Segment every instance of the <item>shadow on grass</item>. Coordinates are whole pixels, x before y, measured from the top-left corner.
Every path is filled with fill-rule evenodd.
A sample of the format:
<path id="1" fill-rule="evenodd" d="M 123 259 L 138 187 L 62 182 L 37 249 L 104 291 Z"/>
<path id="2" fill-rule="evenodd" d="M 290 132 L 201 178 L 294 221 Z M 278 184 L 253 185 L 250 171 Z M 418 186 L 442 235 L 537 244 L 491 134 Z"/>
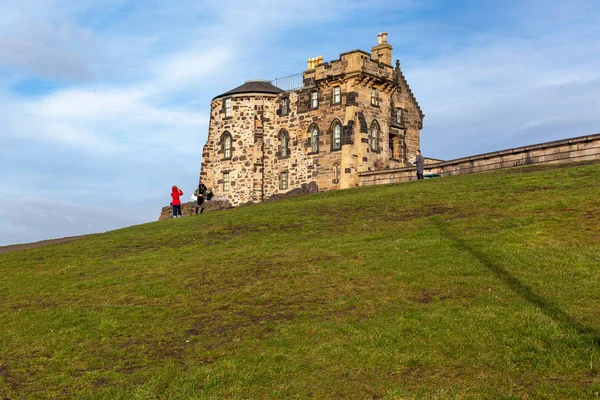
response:
<path id="1" fill-rule="evenodd" d="M 452 241 L 457 249 L 467 252 L 479 260 L 485 268 L 491 272 L 515 293 L 526 301 L 539 309 L 546 315 L 559 324 L 565 327 L 576 330 L 579 334 L 590 339 L 595 347 L 600 348 L 600 336 L 597 330 L 578 322 L 549 300 L 535 293 L 527 286 L 516 277 L 505 269 L 488 255 L 474 248 L 465 240 L 459 238 L 454 235 L 439 220 L 434 222 L 444 237 Z"/>

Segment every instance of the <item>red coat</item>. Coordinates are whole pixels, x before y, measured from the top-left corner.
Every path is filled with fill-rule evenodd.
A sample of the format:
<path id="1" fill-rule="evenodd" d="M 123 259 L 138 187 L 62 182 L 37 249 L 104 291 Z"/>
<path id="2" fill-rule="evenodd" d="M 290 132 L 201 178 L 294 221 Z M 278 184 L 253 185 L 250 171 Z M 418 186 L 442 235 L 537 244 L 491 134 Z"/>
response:
<path id="1" fill-rule="evenodd" d="M 180 189 L 175 186 L 173 186 L 172 189 L 171 198 L 172 196 L 172 205 L 181 205 L 180 196 L 184 195 L 183 194 L 183 193 Z"/>

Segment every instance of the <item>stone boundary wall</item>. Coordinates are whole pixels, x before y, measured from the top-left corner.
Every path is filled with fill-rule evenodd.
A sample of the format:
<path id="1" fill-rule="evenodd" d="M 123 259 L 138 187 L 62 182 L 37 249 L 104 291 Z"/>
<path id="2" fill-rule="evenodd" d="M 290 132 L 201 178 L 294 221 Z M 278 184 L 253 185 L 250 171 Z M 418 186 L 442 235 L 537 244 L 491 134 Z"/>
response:
<path id="1" fill-rule="evenodd" d="M 232 208 L 231 204 L 225 200 L 213 200 L 205 202 L 205 209 L 204 213 L 212 211 L 216 211 L 221 210 Z M 195 208 L 197 204 L 196 202 L 187 202 L 182 204 L 182 216 L 186 216 L 195 215 Z M 159 220 L 171 219 L 173 214 L 172 207 L 170 206 L 166 206 L 162 208 Z"/>
<path id="2" fill-rule="evenodd" d="M 527 165 L 567 163 L 572 162 L 600 160 L 600 134 L 594 134 L 585 136 L 520 147 L 442 162 L 425 166 L 424 174 L 432 173 L 444 176 L 450 176 L 490 171 Z M 368 186 L 412 181 L 416 179 L 416 172 L 414 167 L 399 168 L 365 172 L 359 173 L 359 186 Z"/>

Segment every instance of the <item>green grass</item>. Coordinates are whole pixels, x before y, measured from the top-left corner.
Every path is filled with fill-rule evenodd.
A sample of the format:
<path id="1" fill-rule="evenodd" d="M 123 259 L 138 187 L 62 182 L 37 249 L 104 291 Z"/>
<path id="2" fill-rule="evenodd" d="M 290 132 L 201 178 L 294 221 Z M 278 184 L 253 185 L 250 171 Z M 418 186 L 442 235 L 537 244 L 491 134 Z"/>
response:
<path id="1" fill-rule="evenodd" d="M 221 399 L 225 398 L 464 399 L 495 399 L 600 398 L 600 163 L 565 167 L 530 168 L 312 195 L 203 215 L 146 224 L 54 245 L 0 255 L 0 399 Z"/>

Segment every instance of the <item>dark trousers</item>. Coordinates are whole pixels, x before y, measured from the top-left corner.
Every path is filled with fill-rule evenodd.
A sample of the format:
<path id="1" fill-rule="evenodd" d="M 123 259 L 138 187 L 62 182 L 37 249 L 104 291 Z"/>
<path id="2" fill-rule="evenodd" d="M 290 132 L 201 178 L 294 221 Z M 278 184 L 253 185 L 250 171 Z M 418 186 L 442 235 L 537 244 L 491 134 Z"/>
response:
<path id="1" fill-rule="evenodd" d="M 423 177 L 423 173 L 421 172 L 422 173 L 417 172 L 417 178 L 418 180 L 422 180 L 424 179 Z"/>
<path id="2" fill-rule="evenodd" d="M 198 210 L 200 209 L 200 212 L 201 214 L 204 210 L 204 198 L 203 196 L 199 196 L 197 200 L 197 205 L 195 209 L 195 213 L 198 214 Z"/>
<path id="3" fill-rule="evenodd" d="M 173 217 L 181 216 L 181 205 L 173 205 Z"/>

